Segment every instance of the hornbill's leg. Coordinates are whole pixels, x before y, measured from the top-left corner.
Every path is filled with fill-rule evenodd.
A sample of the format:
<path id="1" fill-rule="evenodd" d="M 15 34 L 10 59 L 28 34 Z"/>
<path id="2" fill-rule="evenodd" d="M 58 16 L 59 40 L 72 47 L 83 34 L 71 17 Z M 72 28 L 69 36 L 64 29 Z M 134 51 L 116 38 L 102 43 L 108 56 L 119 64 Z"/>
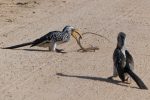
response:
<path id="1" fill-rule="evenodd" d="M 50 42 L 49 50 L 54 52 L 61 53 L 67 53 L 62 51 L 65 51 L 62 49 L 58 49 L 56 48 L 57 44 L 56 42 Z"/>
<path id="2" fill-rule="evenodd" d="M 115 66 L 113 66 L 113 75 L 109 77 L 108 78 L 108 79 L 112 79 L 118 76 L 118 74 L 117 70 Z"/>
<path id="3" fill-rule="evenodd" d="M 56 46 L 58 45 L 54 42 L 50 42 L 49 49 L 49 51 L 51 51 L 55 52 L 56 50 Z"/>

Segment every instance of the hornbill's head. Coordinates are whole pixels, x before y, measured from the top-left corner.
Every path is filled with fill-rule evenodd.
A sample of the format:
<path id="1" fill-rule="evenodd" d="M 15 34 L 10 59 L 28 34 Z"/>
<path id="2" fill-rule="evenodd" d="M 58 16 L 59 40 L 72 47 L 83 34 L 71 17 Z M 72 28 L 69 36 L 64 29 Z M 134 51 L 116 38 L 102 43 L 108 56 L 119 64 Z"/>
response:
<path id="1" fill-rule="evenodd" d="M 77 42 L 79 42 L 79 38 L 83 38 L 82 37 L 78 30 L 71 26 L 65 26 L 63 30 L 63 32 L 66 32 L 70 34 L 75 38 Z"/>
<path id="2" fill-rule="evenodd" d="M 118 47 L 122 49 L 125 44 L 125 42 L 126 34 L 122 32 L 121 31 L 118 35 L 117 42 L 117 47 Z"/>

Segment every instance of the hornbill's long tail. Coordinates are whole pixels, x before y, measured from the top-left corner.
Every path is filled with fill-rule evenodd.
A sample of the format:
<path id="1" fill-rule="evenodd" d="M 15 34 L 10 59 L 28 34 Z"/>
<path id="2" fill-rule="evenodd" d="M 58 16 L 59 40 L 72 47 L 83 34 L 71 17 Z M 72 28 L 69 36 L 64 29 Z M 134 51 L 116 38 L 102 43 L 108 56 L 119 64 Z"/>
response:
<path id="1" fill-rule="evenodd" d="M 1 49 L 13 49 L 25 46 L 31 45 L 33 42 L 26 42 L 28 43 L 24 43 L 12 46 L 8 47 L 5 47 Z"/>
<path id="2" fill-rule="evenodd" d="M 127 64 L 125 68 L 125 71 L 129 74 L 139 87 L 140 89 L 144 89 L 148 90 L 147 86 L 146 86 L 142 80 L 131 70 L 129 64 Z"/>

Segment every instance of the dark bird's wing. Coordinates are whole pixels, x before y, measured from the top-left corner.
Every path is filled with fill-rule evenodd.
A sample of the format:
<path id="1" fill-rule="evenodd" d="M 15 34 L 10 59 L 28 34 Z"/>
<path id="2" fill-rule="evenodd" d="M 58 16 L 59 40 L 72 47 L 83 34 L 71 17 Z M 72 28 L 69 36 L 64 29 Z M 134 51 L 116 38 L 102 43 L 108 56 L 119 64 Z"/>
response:
<path id="1" fill-rule="evenodd" d="M 34 41 L 33 42 L 31 46 L 31 47 L 36 46 L 40 44 L 49 40 L 49 37 L 46 35 L 42 37 L 38 39 L 37 39 Z"/>
<path id="2" fill-rule="evenodd" d="M 13 49 L 25 46 L 31 45 L 33 42 L 26 42 L 28 43 L 24 43 L 12 46 L 8 47 L 5 47 L 1 49 Z"/>
<path id="3" fill-rule="evenodd" d="M 31 47 L 36 46 L 42 43 L 49 43 L 52 38 L 54 38 L 55 34 L 57 34 L 61 32 L 59 31 L 53 31 L 51 32 L 50 32 L 47 34 L 39 38 L 34 41 L 33 42 L 31 46 Z"/>
<path id="4" fill-rule="evenodd" d="M 118 74 L 119 77 L 124 83 L 125 79 L 124 68 L 125 67 L 124 63 L 125 65 L 125 58 L 122 52 L 120 51 L 122 50 L 116 49 L 115 49 L 113 57 L 114 61 L 114 66 L 116 67 Z"/>
<path id="5" fill-rule="evenodd" d="M 140 89 L 149 89 L 147 87 L 141 79 L 130 69 L 130 67 L 129 63 L 127 63 L 124 70 L 126 71 L 124 72 L 127 72 L 137 84 L 138 85 Z"/>
<path id="6" fill-rule="evenodd" d="M 126 57 L 126 62 L 130 64 L 131 69 L 134 69 L 134 61 L 132 56 L 128 51 L 128 50 L 125 51 Z"/>

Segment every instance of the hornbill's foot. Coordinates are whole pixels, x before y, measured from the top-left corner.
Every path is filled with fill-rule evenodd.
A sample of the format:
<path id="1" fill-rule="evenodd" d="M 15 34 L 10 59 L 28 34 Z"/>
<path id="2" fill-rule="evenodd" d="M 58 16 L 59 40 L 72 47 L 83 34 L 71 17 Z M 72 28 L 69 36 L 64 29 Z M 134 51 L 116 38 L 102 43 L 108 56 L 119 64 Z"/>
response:
<path id="1" fill-rule="evenodd" d="M 127 77 L 124 82 L 124 83 L 129 84 L 131 84 L 131 78 L 129 77 Z"/>
<path id="2" fill-rule="evenodd" d="M 67 53 L 62 51 L 65 51 L 62 49 L 56 49 L 56 52 L 59 53 Z"/>
<path id="3" fill-rule="evenodd" d="M 128 87 L 131 87 L 131 77 L 127 77 L 127 79 L 125 81 L 126 84 L 128 84 Z"/>

